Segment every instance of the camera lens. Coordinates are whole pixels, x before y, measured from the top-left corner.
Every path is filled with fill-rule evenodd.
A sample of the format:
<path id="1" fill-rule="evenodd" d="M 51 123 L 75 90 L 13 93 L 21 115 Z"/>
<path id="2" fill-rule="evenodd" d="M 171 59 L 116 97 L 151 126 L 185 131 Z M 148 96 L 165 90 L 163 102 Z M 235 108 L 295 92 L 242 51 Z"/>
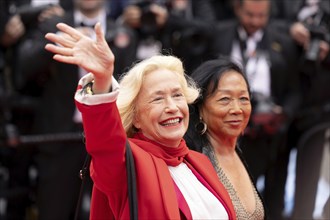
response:
<path id="1" fill-rule="evenodd" d="M 156 33 L 157 31 L 156 18 L 154 14 L 149 10 L 149 6 L 148 8 L 145 8 L 142 10 L 141 21 L 142 26 L 141 29 L 142 32 L 147 35 L 152 35 Z"/>

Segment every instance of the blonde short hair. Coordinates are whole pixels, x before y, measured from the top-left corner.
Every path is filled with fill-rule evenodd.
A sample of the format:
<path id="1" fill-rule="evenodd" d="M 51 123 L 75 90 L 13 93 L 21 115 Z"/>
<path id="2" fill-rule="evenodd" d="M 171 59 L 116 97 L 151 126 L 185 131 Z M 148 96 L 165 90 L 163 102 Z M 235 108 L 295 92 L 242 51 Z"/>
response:
<path id="1" fill-rule="evenodd" d="M 199 95 L 199 90 L 194 82 L 185 74 L 184 70 L 183 65 L 180 59 L 171 55 L 157 55 L 150 58 L 144 60 L 134 65 L 127 73 L 123 75 L 120 81 L 120 92 L 117 100 L 117 104 L 121 117 L 123 125 L 128 137 L 132 137 L 137 131 L 133 124 L 134 115 L 136 112 L 136 100 L 142 86 L 144 77 L 149 73 L 159 69 L 164 69 L 169 70 L 177 74 L 180 83 L 183 90 L 184 95 L 187 101 L 187 104 L 191 104 L 196 100 Z"/>

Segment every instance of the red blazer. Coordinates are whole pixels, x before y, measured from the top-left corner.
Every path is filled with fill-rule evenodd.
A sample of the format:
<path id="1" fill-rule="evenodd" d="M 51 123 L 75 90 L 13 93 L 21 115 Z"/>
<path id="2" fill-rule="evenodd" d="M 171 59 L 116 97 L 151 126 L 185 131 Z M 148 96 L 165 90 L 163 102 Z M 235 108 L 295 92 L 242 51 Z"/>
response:
<path id="1" fill-rule="evenodd" d="M 129 219 L 129 211 L 125 157 L 125 148 L 126 134 L 121 122 L 119 113 L 115 103 L 107 103 L 90 106 L 77 102 L 75 103 L 82 113 L 86 140 L 87 151 L 92 157 L 91 172 L 91 176 L 94 182 L 92 197 L 90 220 L 115 219 Z M 188 220 L 189 216 L 184 214 L 180 216 L 179 206 L 174 184 L 167 166 L 164 160 L 144 150 L 135 143 L 137 139 L 129 138 L 135 163 L 137 183 L 138 211 L 139 219 L 180 219 L 182 217 Z M 227 192 L 219 180 L 215 171 L 208 158 L 202 154 L 190 150 L 184 161 L 194 173 L 197 173 L 202 182 L 222 203 L 228 213 L 229 219 L 236 219 L 233 205 Z"/>

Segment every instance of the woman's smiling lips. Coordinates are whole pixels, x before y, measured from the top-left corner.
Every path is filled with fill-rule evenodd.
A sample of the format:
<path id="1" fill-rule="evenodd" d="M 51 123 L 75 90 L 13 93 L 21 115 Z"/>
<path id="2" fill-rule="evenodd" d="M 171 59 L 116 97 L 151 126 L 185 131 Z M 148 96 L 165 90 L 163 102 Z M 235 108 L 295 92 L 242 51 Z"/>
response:
<path id="1" fill-rule="evenodd" d="M 229 120 L 227 121 L 226 122 L 226 123 L 234 126 L 239 126 L 242 122 L 242 120 Z"/>
<path id="2" fill-rule="evenodd" d="M 174 118 L 168 119 L 159 123 L 163 126 L 173 126 L 179 124 L 182 120 L 182 118 L 178 117 L 176 118 Z"/>

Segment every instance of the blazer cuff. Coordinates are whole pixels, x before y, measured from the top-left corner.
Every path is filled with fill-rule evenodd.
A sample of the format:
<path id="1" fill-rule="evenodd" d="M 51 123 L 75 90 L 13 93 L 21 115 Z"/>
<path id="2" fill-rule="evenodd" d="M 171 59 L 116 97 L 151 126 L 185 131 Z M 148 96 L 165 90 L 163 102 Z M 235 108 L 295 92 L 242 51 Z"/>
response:
<path id="1" fill-rule="evenodd" d="M 99 105 L 99 104 L 115 102 L 117 99 L 119 92 L 119 84 L 113 76 L 112 78 L 112 83 L 111 90 L 109 93 L 99 94 L 92 94 L 86 91 L 87 85 L 92 82 L 93 82 L 94 78 L 92 73 L 88 73 L 79 80 L 76 92 L 74 98 L 76 101 L 82 104 L 89 105 Z"/>

